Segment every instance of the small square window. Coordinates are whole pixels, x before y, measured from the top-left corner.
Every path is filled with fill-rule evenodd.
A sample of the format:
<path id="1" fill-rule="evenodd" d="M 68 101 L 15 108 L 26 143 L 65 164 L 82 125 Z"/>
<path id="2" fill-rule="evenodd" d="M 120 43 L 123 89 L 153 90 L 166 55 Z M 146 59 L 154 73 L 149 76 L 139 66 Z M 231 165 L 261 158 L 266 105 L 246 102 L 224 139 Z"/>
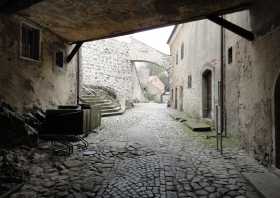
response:
<path id="1" fill-rule="evenodd" d="M 228 50 L 228 64 L 231 64 L 233 60 L 233 49 L 231 46 Z"/>
<path id="2" fill-rule="evenodd" d="M 188 88 L 192 88 L 192 76 L 190 75 L 188 75 Z"/>
<path id="3" fill-rule="evenodd" d="M 183 60 L 184 56 L 184 43 L 182 43 L 181 46 L 181 60 Z"/>
<path id="4" fill-rule="evenodd" d="M 40 30 L 30 26 L 24 23 L 22 23 L 21 28 L 21 57 L 30 59 L 38 61 L 40 60 Z"/>
<path id="5" fill-rule="evenodd" d="M 57 67 L 63 68 L 64 64 L 64 55 L 62 51 L 57 51 L 55 55 L 55 62 Z"/>

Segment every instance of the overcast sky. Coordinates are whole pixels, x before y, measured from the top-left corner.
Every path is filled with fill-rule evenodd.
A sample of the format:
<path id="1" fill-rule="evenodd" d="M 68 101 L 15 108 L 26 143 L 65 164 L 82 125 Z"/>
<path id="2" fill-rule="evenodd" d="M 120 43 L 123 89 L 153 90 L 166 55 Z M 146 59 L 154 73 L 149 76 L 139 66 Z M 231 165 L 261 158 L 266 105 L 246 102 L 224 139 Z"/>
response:
<path id="1" fill-rule="evenodd" d="M 167 41 L 171 33 L 174 26 L 167 26 L 169 27 L 160 28 L 142 32 L 133 34 L 119 38 L 122 39 L 126 39 L 131 36 L 161 51 L 165 53 L 170 54 L 168 44 L 167 46 Z"/>

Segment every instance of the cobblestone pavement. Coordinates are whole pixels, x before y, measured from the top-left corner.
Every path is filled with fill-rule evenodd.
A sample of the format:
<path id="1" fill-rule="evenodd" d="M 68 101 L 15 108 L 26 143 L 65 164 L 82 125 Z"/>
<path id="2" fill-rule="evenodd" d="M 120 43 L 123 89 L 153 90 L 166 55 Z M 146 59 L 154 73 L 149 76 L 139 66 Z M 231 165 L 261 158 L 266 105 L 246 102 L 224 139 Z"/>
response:
<path id="1" fill-rule="evenodd" d="M 77 151 L 71 157 L 50 157 L 43 153 L 33 156 L 31 168 L 31 178 L 19 193 L 14 194 L 11 198 L 26 197 L 83 197 L 124 197 L 139 197 L 183 198 L 187 197 L 214 198 L 224 197 L 229 198 L 259 197 L 250 185 L 243 179 L 241 172 L 262 172 L 264 169 L 249 158 L 244 152 L 237 150 L 226 151 L 223 157 L 214 149 L 209 148 L 191 138 L 183 129 L 182 124 L 171 119 L 168 115 L 165 105 L 155 104 L 137 104 L 135 108 L 120 116 L 105 118 L 103 122 L 104 128 L 97 134 L 91 134 L 88 138 L 90 145 L 87 151 Z M 48 156 L 48 163 L 40 163 L 47 158 Z"/>

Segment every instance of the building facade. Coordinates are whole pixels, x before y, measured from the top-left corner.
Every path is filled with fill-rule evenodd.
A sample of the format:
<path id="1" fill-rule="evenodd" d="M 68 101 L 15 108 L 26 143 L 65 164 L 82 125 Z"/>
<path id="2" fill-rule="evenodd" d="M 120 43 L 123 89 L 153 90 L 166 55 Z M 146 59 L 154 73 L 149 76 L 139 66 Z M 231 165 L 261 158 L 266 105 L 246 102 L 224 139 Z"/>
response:
<path id="1" fill-rule="evenodd" d="M 275 6 L 275 2 L 269 1 L 263 2 L 259 1 L 249 10 L 235 13 L 224 16 L 225 19 L 254 33 L 255 37 L 254 41 L 249 41 L 225 29 L 223 30 L 217 25 L 209 21 L 205 20 L 198 21 L 185 24 L 177 25 L 172 34 L 169 40 L 172 58 L 171 87 L 171 93 L 173 93 L 171 99 L 172 107 L 184 111 L 188 114 L 193 117 L 210 119 L 214 122 L 217 116 L 215 109 L 219 107 L 220 101 L 219 100 L 220 96 L 219 86 L 221 78 L 221 53 L 223 53 L 224 65 L 224 105 L 225 109 L 223 117 L 225 128 L 228 134 L 239 136 L 243 147 L 256 159 L 265 165 L 270 166 L 271 165 L 280 168 L 280 131 L 279 94 L 280 52 L 279 7 Z M 223 48 L 221 44 L 222 37 L 224 41 Z M 265 21 L 263 16 L 266 16 Z"/>
<path id="2" fill-rule="evenodd" d="M 29 111 L 34 107 L 38 107 L 44 109 L 54 107 L 58 105 L 72 104 L 76 104 L 77 92 L 77 74 L 78 60 L 76 55 L 71 62 L 67 63 L 65 61 L 66 56 L 70 53 L 72 46 L 66 44 L 66 42 L 46 29 L 25 19 L 17 15 L 0 15 L 0 47 L 1 45 L 0 60 L 1 64 L 0 69 L 0 101 L 8 103 L 19 112 Z"/>

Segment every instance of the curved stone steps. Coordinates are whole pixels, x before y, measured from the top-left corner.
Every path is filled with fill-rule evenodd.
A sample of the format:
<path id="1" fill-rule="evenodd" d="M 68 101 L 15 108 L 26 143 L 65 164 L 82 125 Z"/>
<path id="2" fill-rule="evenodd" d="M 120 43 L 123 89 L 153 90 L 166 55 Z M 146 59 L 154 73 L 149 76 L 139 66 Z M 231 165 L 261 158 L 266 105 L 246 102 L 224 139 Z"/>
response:
<path id="1" fill-rule="evenodd" d="M 89 95 L 85 96 L 82 96 L 81 99 L 83 102 L 88 104 L 97 109 L 101 112 L 101 116 L 104 117 L 119 115 L 123 113 L 124 112 L 121 108 L 121 106 L 117 101 L 106 98 L 101 96 L 93 95 Z"/>

